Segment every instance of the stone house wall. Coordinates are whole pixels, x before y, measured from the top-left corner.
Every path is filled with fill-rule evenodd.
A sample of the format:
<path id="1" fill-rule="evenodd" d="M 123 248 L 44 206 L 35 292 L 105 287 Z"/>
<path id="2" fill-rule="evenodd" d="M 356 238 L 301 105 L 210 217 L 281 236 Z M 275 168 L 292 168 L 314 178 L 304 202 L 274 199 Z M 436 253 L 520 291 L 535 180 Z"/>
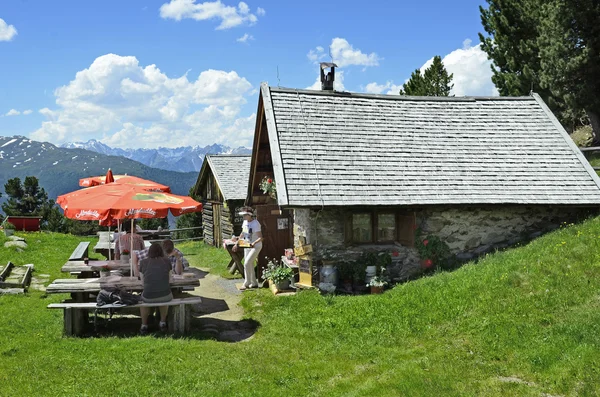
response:
<path id="1" fill-rule="evenodd" d="M 560 227 L 562 223 L 576 222 L 591 214 L 591 208 L 573 207 L 506 205 L 488 206 L 434 206 L 415 209 L 417 224 L 425 235 L 435 234 L 448 244 L 452 252 L 461 261 L 466 261 L 495 250 L 512 246 L 520 242 L 527 241 Z M 407 279 L 421 273 L 418 255 L 416 249 L 398 244 L 345 246 L 344 235 L 345 220 L 348 213 L 346 208 L 327 208 L 320 210 L 298 208 L 293 210 L 294 218 L 294 244 L 298 245 L 300 236 L 313 246 L 313 259 L 355 260 L 364 250 L 385 251 L 392 253 L 393 264 L 389 271 L 392 278 L 397 281 Z"/>

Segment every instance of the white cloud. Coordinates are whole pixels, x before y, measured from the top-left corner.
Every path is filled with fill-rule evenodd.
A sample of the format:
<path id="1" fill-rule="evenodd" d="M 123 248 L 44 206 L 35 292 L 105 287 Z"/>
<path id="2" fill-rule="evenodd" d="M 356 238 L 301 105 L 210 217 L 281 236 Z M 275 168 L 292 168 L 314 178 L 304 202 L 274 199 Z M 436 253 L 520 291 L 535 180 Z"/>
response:
<path id="1" fill-rule="evenodd" d="M 243 36 L 236 39 L 237 42 L 246 43 L 249 41 L 254 40 L 254 38 L 253 36 L 248 34 L 249 33 L 245 33 Z"/>
<path id="2" fill-rule="evenodd" d="M 258 6 L 256 13 L 259 16 L 263 16 L 267 13 L 266 12 L 263 8 L 259 7 Z"/>
<path id="3" fill-rule="evenodd" d="M 340 67 L 356 65 L 359 66 L 378 66 L 381 59 L 375 52 L 367 54 L 358 49 L 355 49 L 346 39 L 340 38 L 334 38 L 329 47 L 334 64 L 335 63 Z M 329 53 L 326 53 L 324 48 L 318 45 L 314 50 L 310 50 L 307 56 L 312 62 L 319 62 L 326 59 L 330 60 Z"/>
<path id="4" fill-rule="evenodd" d="M 378 94 L 397 95 L 402 87 L 402 85 L 397 85 L 392 82 L 394 81 L 388 81 L 384 84 L 379 84 L 375 82 L 370 83 L 365 86 L 363 90 L 367 93 Z"/>
<path id="5" fill-rule="evenodd" d="M 24 115 L 28 115 L 33 113 L 34 112 L 30 109 L 27 109 L 23 111 L 22 114 Z"/>
<path id="6" fill-rule="evenodd" d="M 336 69 L 335 76 L 334 85 L 334 89 L 337 91 L 345 91 L 344 80 L 344 71 L 337 71 Z M 306 87 L 306 89 L 311 90 L 321 90 L 321 86 L 320 75 L 318 75 L 316 81 L 310 86 Z"/>
<path id="7" fill-rule="evenodd" d="M 1 17 L 0 19 L 0 41 L 10 41 L 18 34 L 16 28 L 12 25 L 8 25 Z"/>
<path id="8" fill-rule="evenodd" d="M 4 115 L 7 116 L 13 116 L 20 115 L 21 113 L 21 112 L 15 109 L 11 109 Z"/>
<path id="9" fill-rule="evenodd" d="M 222 142 L 237 146 L 250 146 L 253 138 L 243 131 L 235 132 L 236 126 L 242 125 L 247 128 L 246 121 L 256 116 L 241 115 L 241 108 L 255 92 L 249 82 L 234 71 L 208 70 L 201 72 L 195 80 L 189 79 L 187 74 L 172 79 L 160 71 L 156 65 L 141 66 L 135 57 L 108 54 L 99 57 L 86 69 L 79 71 L 70 83 L 55 90 L 57 109 L 40 108 L 39 113 L 46 117 L 40 128 L 31 134 L 32 139 L 57 143 L 84 140 L 94 138 L 113 146 L 122 147 L 154 147 L 158 145 L 169 147 Z M 235 141 L 238 136 L 244 141 Z"/>
<path id="10" fill-rule="evenodd" d="M 232 28 L 243 24 L 250 25 L 255 24 L 258 20 L 257 16 L 251 13 L 248 5 L 244 2 L 240 2 L 237 7 L 224 5 L 220 0 L 214 1 L 208 1 L 201 3 L 196 3 L 196 0 L 172 0 L 168 3 L 164 3 L 160 8 L 160 16 L 165 19 L 174 19 L 178 21 L 189 18 L 199 21 L 214 19 L 222 21 L 216 29 L 220 30 Z M 256 14 L 261 16 L 265 14 L 265 9 L 258 8 Z"/>
<path id="11" fill-rule="evenodd" d="M 463 48 L 455 50 L 443 57 L 442 61 L 447 71 L 453 74 L 453 88 L 450 95 L 461 96 L 497 96 L 498 92 L 491 79 L 492 72 L 490 67 L 491 63 L 487 58 L 486 53 L 481 50 L 479 44 L 471 47 L 472 41 L 467 38 L 463 43 Z M 374 93 L 397 94 L 402 86 L 402 84 L 396 86 L 391 80 L 382 85 L 375 82 L 367 84 L 364 88 L 365 92 Z M 420 69 L 422 73 L 433 63 L 433 56 L 423 64 Z"/>

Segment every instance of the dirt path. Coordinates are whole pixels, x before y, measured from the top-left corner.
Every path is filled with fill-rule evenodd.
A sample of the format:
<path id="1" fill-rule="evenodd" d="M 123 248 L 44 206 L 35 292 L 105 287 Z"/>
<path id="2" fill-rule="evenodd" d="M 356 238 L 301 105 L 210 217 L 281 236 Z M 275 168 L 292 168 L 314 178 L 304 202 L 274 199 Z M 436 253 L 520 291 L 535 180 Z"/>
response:
<path id="1" fill-rule="evenodd" d="M 196 268 L 190 268 L 190 271 L 196 273 L 200 279 L 200 286 L 190 293 L 202 297 L 202 303 L 193 307 L 194 320 L 191 326 L 196 327 L 220 341 L 237 342 L 250 339 L 255 332 L 258 325 L 254 320 L 243 320 L 244 311 L 239 305 L 243 293 L 237 289 L 236 283 L 240 283 L 241 279 L 233 280 L 225 279 L 207 272 L 208 269 Z"/>

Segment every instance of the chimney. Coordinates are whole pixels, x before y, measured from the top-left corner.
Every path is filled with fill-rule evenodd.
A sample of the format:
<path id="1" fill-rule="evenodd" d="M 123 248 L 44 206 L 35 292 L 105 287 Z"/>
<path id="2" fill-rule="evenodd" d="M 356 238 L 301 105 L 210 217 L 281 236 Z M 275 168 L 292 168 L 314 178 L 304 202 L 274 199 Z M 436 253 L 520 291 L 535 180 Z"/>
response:
<path id="1" fill-rule="evenodd" d="M 336 64 L 332 63 L 322 62 L 320 65 L 321 87 L 322 91 L 334 91 L 335 70 Z M 326 74 L 324 70 L 329 68 L 332 69 L 328 72 Z"/>

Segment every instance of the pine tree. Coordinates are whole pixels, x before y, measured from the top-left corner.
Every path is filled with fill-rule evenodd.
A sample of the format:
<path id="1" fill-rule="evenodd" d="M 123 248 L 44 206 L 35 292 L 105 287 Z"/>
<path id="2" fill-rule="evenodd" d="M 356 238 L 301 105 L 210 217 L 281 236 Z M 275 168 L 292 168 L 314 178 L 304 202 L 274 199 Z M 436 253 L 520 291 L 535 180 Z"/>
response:
<path id="1" fill-rule="evenodd" d="M 33 176 L 27 176 L 22 184 L 20 178 L 15 178 L 9 179 L 5 185 L 5 192 L 9 198 L 6 202 L 2 204 L 2 210 L 8 215 L 39 215 L 43 205 L 48 202 L 48 196 L 43 188 L 39 187 L 39 182 L 37 178 Z"/>
<path id="2" fill-rule="evenodd" d="M 435 56 L 432 65 L 430 65 L 422 75 L 419 69 L 415 70 L 411 75 L 410 79 L 405 83 L 399 93 L 400 95 L 415 96 L 449 96 L 451 90 L 453 86 L 452 81 L 453 75 L 447 73 L 440 56 Z"/>
<path id="3" fill-rule="evenodd" d="M 431 96 L 449 96 L 453 86 L 452 82 L 453 74 L 448 74 L 448 73 L 443 64 L 440 56 L 434 56 L 432 65 L 424 71 L 424 81 L 427 92 L 426 95 Z"/>
<path id="4" fill-rule="evenodd" d="M 560 96 L 569 107 L 586 112 L 591 124 L 595 142 L 600 141 L 600 2 L 595 0 L 550 1 L 542 7 L 543 17 L 540 22 L 538 43 L 540 48 L 541 71 L 540 75 L 542 86 L 547 87 L 556 95 Z"/>
<path id="5" fill-rule="evenodd" d="M 419 69 L 416 69 L 411 75 L 410 79 L 406 82 L 400 90 L 399 95 L 415 96 L 424 96 L 426 91 L 424 84 L 424 79 Z"/>
<path id="6" fill-rule="evenodd" d="M 589 95 L 583 95 L 583 84 L 573 84 L 571 72 L 573 68 L 582 72 L 578 76 L 579 81 L 597 82 L 596 74 L 590 66 L 590 62 L 582 62 L 583 51 L 578 54 L 577 47 L 590 38 L 585 45 L 596 48 L 588 51 L 589 60 L 598 59 L 598 45 L 593 42 L 598 43 L 597 14 L 598 0 L 487 0 L 488 8 L 480 7 L 481 21 L 487 36 L 479 34 L 482 49 L 492 61 L 493 81 L 501 96 L 520 96 L 527 95 L 532 91 L 538 93 L 556 115 L 566 129 L 572 131 L 581 124 L 586 112 L 594 124 L 593 116 L 599 112 L 590 109 Z M 580 27 L 569 34 L 568 26 L 571 22 Z M 600 136 L 599 127 L 594 129 L 596 135 Z M 588 37 L 583 32 L 592 33 Z M 588 87 L 593 91 L 593 84 Z M 579 17 L 573 11 L 578 11 Z"/>

